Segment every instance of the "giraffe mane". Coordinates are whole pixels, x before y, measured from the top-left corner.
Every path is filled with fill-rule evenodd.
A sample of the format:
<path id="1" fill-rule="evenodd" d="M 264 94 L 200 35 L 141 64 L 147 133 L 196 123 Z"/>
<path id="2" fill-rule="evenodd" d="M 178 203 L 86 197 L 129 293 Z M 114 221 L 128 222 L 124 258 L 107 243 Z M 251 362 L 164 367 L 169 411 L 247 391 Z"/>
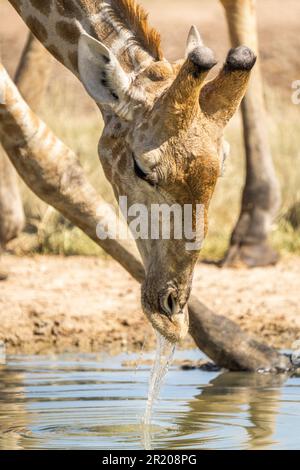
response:
<path id="1" fill-rule="evenodd" d="M 111 6 L 115 13 L 117 20 L 127 29 L 133 32 L 137 41 L 140 43 L 143 48 L 153 56 L 155 60 L 162 60 L 163 56 L 163 52 L 161 46 L 161 38 L 159 33 L 148 24 L 148 14 L 143 7 L 134 0 L 111 0 Z"/>

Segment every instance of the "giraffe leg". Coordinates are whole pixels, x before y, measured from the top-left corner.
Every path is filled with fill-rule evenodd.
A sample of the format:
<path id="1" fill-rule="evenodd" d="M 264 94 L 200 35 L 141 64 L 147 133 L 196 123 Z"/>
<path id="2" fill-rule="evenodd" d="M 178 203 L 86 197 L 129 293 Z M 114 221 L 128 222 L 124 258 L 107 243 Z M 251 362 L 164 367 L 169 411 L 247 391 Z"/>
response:
<path id="1" fill-rule="evenodd" d="M 246 164 L 247 174 L 243 194 L 240 216 L 232 234 L 229 250 L 223 261 L 223 266 L 230 266 L 238 264 L 243 264 L 250 267 L 275 264 L 278 260 L 279 256 L 269 244 L 268 237 L 273 219 L 276 214 L 280 204 L 280 190 L 273 164 L 268 138 L 262 78 L 260 68 L 258 63 L 253 71 L 246 96 L 242 104 L 242 109 L 246 155 Z M 225 8 L 231 40 L 234 47 L 245 43 L 257 53 L 258 45 L 255 0 L 220 0 Z"/>
<path id="2" fill-rule="evenodd" d="M 0 281 L 5 281 L 8 277 L 8 273 L 3 264 L 3 253 L 5 250 L 6 243 L 18 236 L 24 225 L 24 215 L 22 202 L 19 189 L 16 171 L 6 155 L 4 151 L 0 145 Z"/>
<path id="3" fill-rule="evenodd" d="M 2 247 L 0 243 L 0 282 L 3 281 L 5 281 L 8 277 L 8 273 L 6 269 L 4 268 L 2 258 Z"/>
<path id="4" fill-rule="evenodd" d="M 42 44 L 30 33 L 29 34 L 18 65 L 15 76 L 15 82 L 20 92 L 33 111 L 37 111 L 40 107 L 41 101 L 49 81 L 53 60 L 52 56 L 48 53 Z"/>
<path id="5" fill-rule="evenodd" d="M 22 94 L 33 109 L 37 109 L 40 104 L 42 96 L 48 82 L 52 61 L 51 57 L 30 32 L 19 63 L 15 77 L 15 81 L 19 88 Z M 4 150 L 0 147 L 0 242 L 3 251 L 7 243 L 18 236 L 24 225 L 24 217 L 23 206 L 20 194 L 16 172 L 6 155 Z M 0 266 L 0 280 L 7 277 L 7 273 Z"/>
<path id="6" fill-rule="evenodd" d="M 23 227 L 24 221 L 24 216 L 22 203 L 19 190 L 16 172 L 11 163 L 8 159 L 4 151 L 0 146 L 0 248 L 0 254 L 4 249 L 7 242 L 8 242 L 17 236 Z"/>

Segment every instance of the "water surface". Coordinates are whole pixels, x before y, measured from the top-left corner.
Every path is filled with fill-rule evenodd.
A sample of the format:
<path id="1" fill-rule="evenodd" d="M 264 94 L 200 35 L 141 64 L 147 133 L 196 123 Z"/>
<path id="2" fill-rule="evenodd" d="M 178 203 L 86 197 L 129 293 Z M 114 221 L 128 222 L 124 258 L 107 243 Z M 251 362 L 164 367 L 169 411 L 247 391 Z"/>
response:
<path id="1" fill-rule="evenodd" d="M 124 360 L 136 359 L 136 355 L 111 357 L 91 355 L 70 355 L 46 357 L 30 356 L 8 356 L 6 366 L 0 366 L 0 449 L 142 449 L 144 445 L 142 422 L 146 406 L 150 366 L 142 366 L 138 369 L 121 365 Z M 183 371 L 172 365 L 166 377 L 159 402 L 154 406 L 150 439 L 152 449 L 300 449 L 300 379 L 257 374 L 204 372 L 199 370 Z M 175 358 L 200 359 L 199 351 L 180 351 L 175 354 Z"/>

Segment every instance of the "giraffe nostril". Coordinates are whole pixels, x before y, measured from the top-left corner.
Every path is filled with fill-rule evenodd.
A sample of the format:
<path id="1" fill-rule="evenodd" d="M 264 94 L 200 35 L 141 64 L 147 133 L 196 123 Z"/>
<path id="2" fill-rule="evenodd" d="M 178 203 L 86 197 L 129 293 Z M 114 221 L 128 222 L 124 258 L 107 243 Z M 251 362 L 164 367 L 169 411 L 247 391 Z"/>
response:
<path id="1" fill-rule="evenodd" d="M 170 293 L 167 297 L 167 304 L 170 312 L 173 312 L 174 302 L 174 300 L 172 294 Z"/>
<path id="2" fill-rule="evenodd" d="M 160 303 L 161 309 L 161 313 L 170 317 L 171 317 L 176 314 L 177 314 L 180 309 L 179 304 L 173 293 L 168 293 L 163 297 L 161 302 Z"/>

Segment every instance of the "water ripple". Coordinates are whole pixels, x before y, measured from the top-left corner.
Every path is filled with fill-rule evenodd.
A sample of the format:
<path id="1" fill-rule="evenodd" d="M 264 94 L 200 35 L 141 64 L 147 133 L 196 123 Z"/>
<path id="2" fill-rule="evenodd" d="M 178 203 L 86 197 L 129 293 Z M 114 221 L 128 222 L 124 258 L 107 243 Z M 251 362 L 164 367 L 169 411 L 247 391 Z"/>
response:
<path id="1" fill-rule="evenodd" d="M 109 358 L 89 355 L 53 357 L 9 357 L 7 365 L 0 368 L 0 449 L 142 449 L 143 437 L 146 433 L 153 449 L 248 449 L 271 448 L 300 449 L 300 378 L 239 373 L 210 373 L 197 370 L 182 371 L 172 367 L 167 375 L 159 402 L 155 404 L 152 424 L 146 428 L 142 426 L 142 417 L 145 411 L 149 373 L 149 367 L 137 369 L 122 367 L 124 356 Z M 200 353 L 187 351 L 178 353 L 188 359 Z M 134 360 L 135 356 L 125 358 Z"/>

